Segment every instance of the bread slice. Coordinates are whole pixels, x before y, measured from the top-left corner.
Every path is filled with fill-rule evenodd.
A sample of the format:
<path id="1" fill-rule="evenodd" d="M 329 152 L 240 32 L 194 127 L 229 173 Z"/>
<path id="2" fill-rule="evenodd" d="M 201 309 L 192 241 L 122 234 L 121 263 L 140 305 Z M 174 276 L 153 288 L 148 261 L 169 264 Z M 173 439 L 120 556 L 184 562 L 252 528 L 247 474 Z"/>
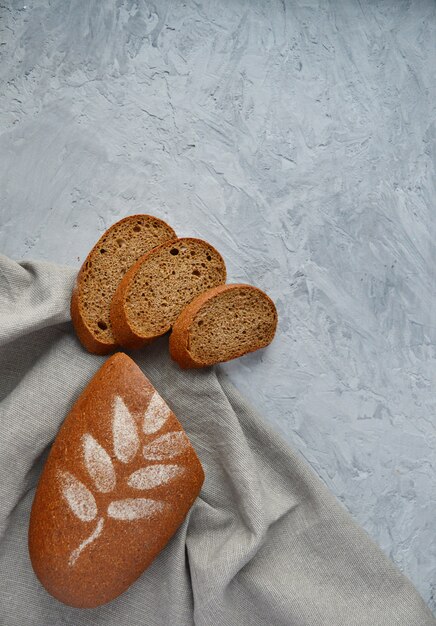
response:
<path id="1" fill-rule="evenodd" d="M 124 347 L 137 348 L 166 333 L 170 329 L 184 307 L 199 294 L 210 288 L 224 283 L 226 279 L 226 271 L 225 264 L 220 254 L 208 243 L 202 240 L 193 238 L 181 238 L 171 242 L 165 243 L 139 259 L 123 278 L 113 298 L 111 308 L 111 321 L 113 332 L 117 342 Z"/>
<path id="2" fill-rule="evenodd" d="M 112 225 L 101 237 L 86 258 L 78 274 L 71 300 L 71 317 L 77 334 L 81 342 L 88 351 L 98 354 L 107 354 L 115 348 L 115 342 L 111 327 L 110 316 L 110 304 L 114 293 L 125 273 L 136 260 L 147 252 L 166 241 L 178 238 L 173 229 L 163 221 L 155 217 L 147 215 L 133 215 L 125 218 Z"/>
<path id="3" fill-rule="evenodd" d="M 276 330 L 278 318 L 276 308 L 271 299 L 258 288 L 244 284 L 229 284 L 213 288 L 194 299 L 182 312 L 174 324 L 170 340 L 170 355 L 183 368 L 198 368 L 233 359 L 266 346 L 272 341 Z"/>

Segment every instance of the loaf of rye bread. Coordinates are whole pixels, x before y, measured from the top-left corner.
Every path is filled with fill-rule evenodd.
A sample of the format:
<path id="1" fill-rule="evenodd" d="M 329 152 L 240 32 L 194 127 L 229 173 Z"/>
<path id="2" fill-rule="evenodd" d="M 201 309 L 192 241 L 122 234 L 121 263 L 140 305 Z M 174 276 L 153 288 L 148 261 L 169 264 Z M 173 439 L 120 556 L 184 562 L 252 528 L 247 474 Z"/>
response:
<path id="1" fill-rule="evenodd" d="M 207 242 L 194 238 L 181 238 L 163 244 L 140 258 L 123 277 L 112 300 L 110 316 L 112 329 L 116 342 L 123 347 L 138 348 L 169 331 L 183 308 L 199 294 L 212 287 L 225 283 L 226 277 L 225 264 L 220 254 Z"/>
<path id="2" fill-rule="evenodd" d="M 158 218 L 147 215 L 134 215 L 125 218 L 112 225 L 100 238 L 86 258 L 78 274 L 71 300 L 71 317 L 77 334 L 81 342 L 88 351 L 98 354 L 106 354 L 114 350 L 116 346 L 111 327 L 110 316 L 110 302 L 122 278 L 128 269 L 143 255 L 164 242 L 176 239 L 176 235 L 172 228 Z"/>
<path id="3" fill-rule="evenodd" d="M 275 305 L 269 297 L 258 288 L 244 284 L 228 284 L 213 288 L 203 293 L 193 300 L 181 313 L 174 324 L 170 340 L 170 355 L 183 368 L 198 368 L 233 359 L 266 346 L 272 341 L 277 327 L 277 313 Z"/>
<path id="4" fill-rule="evenodd" d="M 53 445 L 41 475 L 32 506 L 29 531 L 29 553 L 35 573 L 48 592 L 66 604 L 77 607 L 95 607 L 114 599 L 131 585 L 164 547 L 180 525 L 197 497 L 204 479 L 203 470 L 195 452 L 176 417 L 133 361 L 126 354 L 118 353 L 108 359 L 82 393 L 64 422 Z"/>

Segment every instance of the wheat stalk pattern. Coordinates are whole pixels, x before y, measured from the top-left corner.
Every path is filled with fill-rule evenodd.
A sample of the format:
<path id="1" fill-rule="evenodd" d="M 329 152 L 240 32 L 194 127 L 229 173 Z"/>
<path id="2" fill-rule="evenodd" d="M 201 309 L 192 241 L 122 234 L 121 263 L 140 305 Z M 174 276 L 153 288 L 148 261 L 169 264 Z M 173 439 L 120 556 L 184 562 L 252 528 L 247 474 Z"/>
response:
<path id="1" fill-rule="evenodd" d="M 140 422 L 143 435 L 156 437 L 141 447 L 141 435 L 138 423 L 120 396 L 116 396 L 113 403 L 113 414 L 112 425 L 113 447 L 117 461 L 123 464 L 131 463 L 140 453 L 146 461 L 154 462 L 132 472 L 127 479 L 127 484 L 131 489 L 143 492 L 165 485 L 179 477 L 185 472 L 185 468 L 175 463 L 161 463 L 175 459 L 187 449 L 190 444 L 185 432 L 179 431 L 169 432 L 159 436 L 159 431 L 165 426 L 170 414 L 170 409 L 158 393 L 154 392 Z M 81 439 L 81 457 L 95 491 L 101 493 L 114 493 L 114 498 L 108 506 L 106 512 L 99 512 L 96 496 L 93 491 L 68 471 L 59 470 L 57 476 L 62 496 L 72 512 L 81 522 L 88 523 L 98 520 L 91 534 L 85 538 L 69 557 L 69 565 L 73 566 L 83 551 L 103 534 L 106 517 L 125 522 L 129 522 L 149 518 L 163 512 L 168 505 L 164 501 L 142 497 L 116 499 L 117 477 L 116 467 L 107 451 L 91 434 L 85 433 Z"/>

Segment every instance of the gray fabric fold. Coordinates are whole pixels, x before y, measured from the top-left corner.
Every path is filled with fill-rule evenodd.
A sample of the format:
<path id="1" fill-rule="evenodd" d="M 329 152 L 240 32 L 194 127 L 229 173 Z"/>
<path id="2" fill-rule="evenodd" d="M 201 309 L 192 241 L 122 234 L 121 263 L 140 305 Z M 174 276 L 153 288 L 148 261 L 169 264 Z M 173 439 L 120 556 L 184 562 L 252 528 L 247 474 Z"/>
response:
<path id="1" fill-rule="evenodd" d="M 206 478 L 200 497 L 175 537 L 140 579 L 122 596 L 99 609 L 81 610 L 64 606 L 46 593 L 33 574 L 27 551 L 27 529 L 33 494 L 48 448 L 74 401 L 106 358 L 89 355 L 77 341 L 69 321 L 69 299 L 76 270 L 39 262 L 19 264 L 0 256 L 0 572 L 0 625 L 5 626 L 113 625 L 144 626 L 219 626 L 223 625 L 344 626 L 431 626 L 436 622 L 410 582 L 391 563 L 298 456 L 262 420 L 231 385 L 218 368 L 183 373 L 169 358 L 166 337 L 132 356 L 173 409 L 190 436 L 205 468 Z"/>

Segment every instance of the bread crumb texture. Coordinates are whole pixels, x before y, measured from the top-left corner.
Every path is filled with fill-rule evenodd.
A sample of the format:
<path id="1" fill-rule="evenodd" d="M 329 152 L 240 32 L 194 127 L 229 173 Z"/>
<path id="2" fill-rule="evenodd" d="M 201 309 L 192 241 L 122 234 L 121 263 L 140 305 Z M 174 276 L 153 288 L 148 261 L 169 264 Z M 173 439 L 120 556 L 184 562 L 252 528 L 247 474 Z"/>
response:
<path id="1" fill-rule="evenodd" d="M 210 288 L 224 283 L 226 279 L 226 271 L 224 262 L 220 254 L 207 242 L 191 238 L 184 238 L 163 245 L 147 257 L 133 277 L 126 293 L 125 310 L 131 330 L 140 337 L 155 337 L 163 334 L 169 330 L 184 307 L 198 295 Z"/>
<path id="2" fill-rule="evenodd" d="M 205 302 L 196 315 L 189 330 L 188 349 L 190 354 L 193 359 L 204 364 L 212 364 L 217 362 L 226 361 L 266 346 L 273 340 L 277 323 L 277 314 L 273 301 L 257 288 L 240 286 L 221 292 Z"/>
<path id="3" fill-rule="evenodd" d="M 114 342 L 110 319 L 110 304 L 113 296 L 121 280 L 128 269 L 143 255 L 164 242 L 176 238 L 175 234 L 171 227 L 161 220 L 147 215 L 139 215 L 126 218 L 113 225 L 101 238 L 88 256 L 83 266 L 78 280 L 79 298 L 79 311 L 87 327 L 98 340 L 108 343 Z"/>

